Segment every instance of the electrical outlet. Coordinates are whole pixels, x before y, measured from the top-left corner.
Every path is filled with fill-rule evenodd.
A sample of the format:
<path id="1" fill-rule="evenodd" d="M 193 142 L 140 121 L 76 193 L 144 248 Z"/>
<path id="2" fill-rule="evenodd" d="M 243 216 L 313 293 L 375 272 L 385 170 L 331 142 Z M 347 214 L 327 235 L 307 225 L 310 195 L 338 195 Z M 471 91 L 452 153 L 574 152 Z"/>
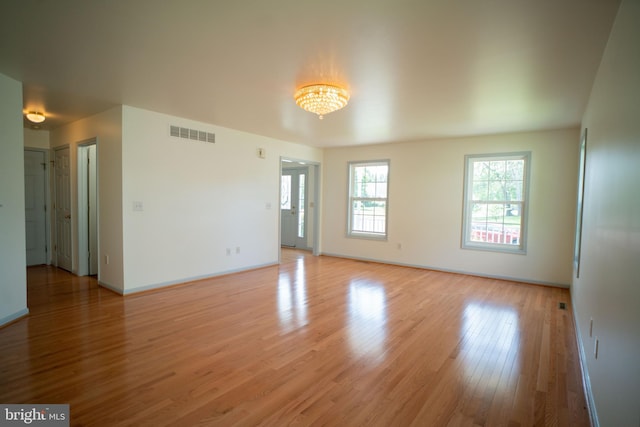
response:
<path id="1" fill-rule="evenodd" d="M 105 264 L 108 265 L 109 265 L 110 259 L 109 260 L 109 255 L 105 255 L 104 260 L 105 258 Z"/>

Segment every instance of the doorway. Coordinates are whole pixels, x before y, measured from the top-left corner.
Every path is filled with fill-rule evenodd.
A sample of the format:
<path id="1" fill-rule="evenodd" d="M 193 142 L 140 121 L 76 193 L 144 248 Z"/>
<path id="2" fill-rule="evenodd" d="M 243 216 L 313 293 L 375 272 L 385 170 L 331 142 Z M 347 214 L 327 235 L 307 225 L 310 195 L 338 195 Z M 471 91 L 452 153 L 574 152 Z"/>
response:
<path id="1" fill-rule="evenodd" d="M 26 241 L 26 258 L 27 266 L 39 265 L 48 263 L 47 222 L 46 216 L 47 208 L 47 152 L 44 150 L 30 149 L 25 149 L 24 155 L 25 171 L 25 219 Z"/>
<path id="2" fill-rule="evenodd" d="M 317 237 L 319 233 L 319 200 L 320 165 L 314 162 L 284 158 L 280 158 L 280 247 L 289 247 L 307 250 L 312 250 L 314 255 L 319 255 L 319 245 Z"/>
<path id="3" fill-rule="evenodd" d="M 78 268 L 78 276 L 93 275 L 98 275 L 99 262 L 98 243 L 98 193 L 97 146 L 95 140 L 91 140 L 78 145 Z"/>
<path id="4" fill-rule="evenodd" d="M 283 166 L 281 177 L 281 201 L 280 205 L 281 213 L 281 245 L 285 247 L 290 247 L 304 249 L 308 249 L 307 216 L 306 218 L 307 206 L 307 197 L 308 167 L 300 165 L 294 167 Z"/>

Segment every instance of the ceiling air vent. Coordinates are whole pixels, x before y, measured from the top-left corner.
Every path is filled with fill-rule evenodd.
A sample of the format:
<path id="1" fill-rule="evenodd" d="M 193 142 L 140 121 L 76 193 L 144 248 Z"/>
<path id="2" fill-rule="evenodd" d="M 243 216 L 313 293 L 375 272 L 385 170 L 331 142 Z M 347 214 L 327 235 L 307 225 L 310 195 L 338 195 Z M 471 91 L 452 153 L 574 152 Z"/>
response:
<path id="1" fill-rule="evenodd" d="M 215 143 L 215 134 L 199 130 L 186 128 L 172 125 L 170 127 L 170 136 L 175 137 L 210 143 Z"/>

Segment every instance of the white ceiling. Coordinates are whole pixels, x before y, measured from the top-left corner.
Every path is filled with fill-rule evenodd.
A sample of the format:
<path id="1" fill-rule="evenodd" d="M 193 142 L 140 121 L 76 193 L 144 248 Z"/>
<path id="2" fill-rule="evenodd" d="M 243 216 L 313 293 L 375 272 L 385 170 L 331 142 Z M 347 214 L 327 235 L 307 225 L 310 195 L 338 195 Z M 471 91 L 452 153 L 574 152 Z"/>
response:
<path id="1" fill-rule="evenodd" d="M 214 1 L 210 0 L 3 0 L 0 6 L 0 72 L 24 83 L 24 109 L 44 110 L 49 118 L 43 127 L 50 129 L 120 104 L 124 104 L 294 142 L 324 147 L 571 127 L 578 126 L 620 1 L 616 0 L 269 0 Z M 317 81 L 345 83 L 353 92 L 349 106 L 320 120 L 297 107 L 292 98 L 295 87 Z"/>

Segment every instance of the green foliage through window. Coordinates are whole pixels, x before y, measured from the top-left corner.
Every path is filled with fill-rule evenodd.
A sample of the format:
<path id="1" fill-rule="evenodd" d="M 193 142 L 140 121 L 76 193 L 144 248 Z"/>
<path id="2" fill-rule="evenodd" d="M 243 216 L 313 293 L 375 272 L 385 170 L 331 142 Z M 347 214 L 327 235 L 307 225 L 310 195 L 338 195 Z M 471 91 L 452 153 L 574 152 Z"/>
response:
<path id="1" fill-rule="evenodd" d="M 524 252 L 524 241 L 527 174 L 530 153 L 515 153 L 497 156 L 466 156 L 466 163 L 464 230 L 463 246 L 503 250 L 518 252 Z"/>
<path id="2" fill-rule="evenodd" d="M 349 198 L 349 216 L 348 235 L 353 236 L 380 238 L 386 237 L 387 227 L 387 209 L 389 161 L 376 161 L 374 162 L 352 162 L 349 166 L 350 179 Z"/>

